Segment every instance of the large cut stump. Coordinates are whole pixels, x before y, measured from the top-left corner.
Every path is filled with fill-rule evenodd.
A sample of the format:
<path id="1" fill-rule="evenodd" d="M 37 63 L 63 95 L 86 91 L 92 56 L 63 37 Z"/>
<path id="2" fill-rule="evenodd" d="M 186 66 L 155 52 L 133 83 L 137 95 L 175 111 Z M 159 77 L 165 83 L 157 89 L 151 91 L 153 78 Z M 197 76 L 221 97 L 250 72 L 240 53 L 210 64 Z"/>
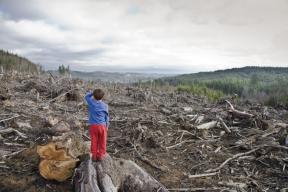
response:
<path id="1" fill-rule="evenodd" d="M 75 171 L 75 174 L 73 180 L 74 187 L 76 192 L 168 192 L 168 190 L 160 183 L 135 163 L 131 161 L 122 159 L 112 159 L 108 154 L 103 161 L 97 162 L 92 162 L 88 156 Z"/>
<path id="2" fill-rule="evenodd" d="M 48 144 L 43 146 L 37 146 L 37 152 L 41 158 L 41 161 L 39 165 L 39 169 L 41 176 L 45 178 L 46 179 L 51 180 L 64 181 L 73 175 L 73 171 L 75 167 L 78 160 L 68 155 L 66 150 L 62 149 L 58 149 L 55 143 L 52 142 Z"/>
<path id="3" fill-rule="evenodd" d="M 72 132 L 68 132 L 53 138 L 51 142 L 45 145 L 37 145 L 37 152 L 41 159 L 39 166 L 39 170 L 41 175 L 46 179 L 53 180 L 62 181 L 66 180 L 72 176 L 77 163 L 80 160 L 76 157 L 82 156 L 81 155 L 89 153 L 89 145 L 83 141 L 81 135 Z"/>

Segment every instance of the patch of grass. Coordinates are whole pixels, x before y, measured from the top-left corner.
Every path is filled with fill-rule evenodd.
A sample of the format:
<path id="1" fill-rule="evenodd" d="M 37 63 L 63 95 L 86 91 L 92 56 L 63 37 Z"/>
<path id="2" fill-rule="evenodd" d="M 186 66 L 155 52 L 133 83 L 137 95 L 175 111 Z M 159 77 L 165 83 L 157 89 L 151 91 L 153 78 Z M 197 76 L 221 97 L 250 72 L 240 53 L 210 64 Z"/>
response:
<path id="1" fill-rule="evenodd" d="M 221 91 L 214 90 L 209 88 L 204 85 L 198 84 L 192 84 L 188 85 L 178 85 L 177 87 L 177 91 L 181 92 L 185 92 L 200 96 L 204 96 L 207 97 L 208 100 L 212 102 L 218 101 L 220 99 L 224 96 L 224 93 Z"/>

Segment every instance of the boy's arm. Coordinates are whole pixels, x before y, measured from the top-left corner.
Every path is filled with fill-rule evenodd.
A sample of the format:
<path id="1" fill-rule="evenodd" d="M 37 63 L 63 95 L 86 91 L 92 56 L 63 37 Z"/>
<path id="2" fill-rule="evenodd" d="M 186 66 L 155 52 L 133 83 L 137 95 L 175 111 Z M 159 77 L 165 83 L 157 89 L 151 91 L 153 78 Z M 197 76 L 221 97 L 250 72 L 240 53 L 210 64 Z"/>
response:
<path id="1" fill-rule="evenodd" d="M 93 105 L 93 100 L 92 99 L 93 93 L 92 92 L 88 92 L 85 96 L 85 100 L 86 100 L 88 105 L 91 106 Z"/>
<path id="2" fill-rule="evenodd" d="M 109 124 L 109 114 L 107 114 L 106 119 L 106 126 L 108 130 Z"/>
<path id="3" fill-rule="evenodd" d="M 108 107 L 107 105 L 107 112 L 105 116 L 105 119 L 107 130 L 109 126 L 109 118 L 110 120 L 109 116 Z"/>

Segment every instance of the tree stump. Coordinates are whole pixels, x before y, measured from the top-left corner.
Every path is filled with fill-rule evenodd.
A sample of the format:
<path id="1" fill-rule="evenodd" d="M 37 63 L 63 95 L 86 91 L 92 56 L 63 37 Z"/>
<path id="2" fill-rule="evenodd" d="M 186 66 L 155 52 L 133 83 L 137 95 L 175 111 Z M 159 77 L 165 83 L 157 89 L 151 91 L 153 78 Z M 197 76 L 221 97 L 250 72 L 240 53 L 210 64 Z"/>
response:
<path id="1" fill-rule="evenodd" d="M 104 160 L 96 162 L 92 162 L 89 156 L 81 162 L 80 166 L 76 170 L 73 179 L 73 184 L 76 192 L 168 192 L 168 190 L 160 183 L 135 163 L 129 160 L 119 159 L 112 159 L 108 154 L 104 159 Z"/>
<path id="2" fill-rule="evenodd" d="M 73 172 L 74 169 L 78 160 L 68 155 L 67 153 L 68 152 L 63 149 L 57 149 L 56 144 L 52 142 L 44 146 L 37 146 L 37 152 L 41 158 L 41 161 L 39 165 L 39 170 L 42 177 L 49 180 L 65 181 L 67 179 L 72 176 Z"/>
<path id="3" fill-rule="evenodd" d="M 105 158 L 102 161 L 92 162 L 89 154 L 88 145 L 77 135 L 69 132 L 58 137 L 54 137 L 52 142 L 51 142 L 46 145 L 37 147 L 37 153 L 40 155 L 41 159 L 39 166 L 40 173 L 44 178 L 52 180 L 62 181 L 66 180 L 72 176 L 74 171 L 73 181 L 73 185 L 76 192 L 153 192 L 169 192 L 166 188 L 143 169 L 133 162 L 133 161 L 121 159 L 113 159 L 107 154 Z M 78 168 L 76 164 L 80 164 Z"/>

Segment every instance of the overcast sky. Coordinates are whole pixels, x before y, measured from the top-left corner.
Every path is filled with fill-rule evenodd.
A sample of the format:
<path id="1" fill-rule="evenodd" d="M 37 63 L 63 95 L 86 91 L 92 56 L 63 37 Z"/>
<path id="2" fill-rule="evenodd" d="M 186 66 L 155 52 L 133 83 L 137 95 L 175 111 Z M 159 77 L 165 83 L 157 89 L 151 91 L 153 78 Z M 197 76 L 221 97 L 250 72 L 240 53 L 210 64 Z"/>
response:
<path id="1" fill-rule="evenodd" d="M 178 73 L 184 73 L 213 70 L 254 65 L 259 66 L 288 66 L 288 0 L 282 0 L 24 0 L 0 0 L 0 49 L 10 50 L 44 66 L 45 69 L 56 69 L 59 64 L 69 65 L 74 70 L 90 71 L 94 70 L 115 71 Z"/>

